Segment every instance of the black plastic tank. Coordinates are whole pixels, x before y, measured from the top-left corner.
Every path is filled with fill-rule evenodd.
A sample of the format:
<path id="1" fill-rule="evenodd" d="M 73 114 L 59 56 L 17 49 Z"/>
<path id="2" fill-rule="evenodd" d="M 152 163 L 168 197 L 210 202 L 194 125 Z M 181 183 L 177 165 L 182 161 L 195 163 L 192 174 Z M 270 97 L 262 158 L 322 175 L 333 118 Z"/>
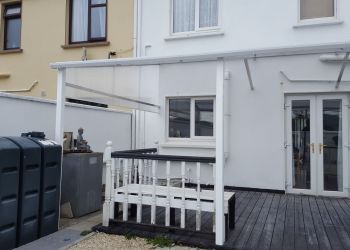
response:
<path id="1" fill-rule="evenodd" d="M 5 250 L 12 249 L 16 247 L 17 214 L 18 200 L 18 186 L 19 180 L 20 158 L 20 150 L 18 146 L 11 141 L 5 138 L 0 138 L 0 248 Z"/>
<path id="2" fill-rule="evenodd" d="M 39 145 L 41 149 L 41 177 L 40 200 L 40 208 L 39 231 L 39 237 L 45 236 L 55 232 L 58 230 L 59 214 L 60 190 L 62 147 L 53 141 L 41 138 L 30 137 L 31 140 Z"/>
<path id="3" fill-rule="evenodd" d="M 40 193 L 41 171 L 41 149 L 39 145 L 28 138 L 20 137 L 6 137 L 20 148 L 20 162 L 19 185 L 19 196 L 17 226 L 17 246 L 21 246 L 37 239 L 39 230 L 39 211 Z"/>

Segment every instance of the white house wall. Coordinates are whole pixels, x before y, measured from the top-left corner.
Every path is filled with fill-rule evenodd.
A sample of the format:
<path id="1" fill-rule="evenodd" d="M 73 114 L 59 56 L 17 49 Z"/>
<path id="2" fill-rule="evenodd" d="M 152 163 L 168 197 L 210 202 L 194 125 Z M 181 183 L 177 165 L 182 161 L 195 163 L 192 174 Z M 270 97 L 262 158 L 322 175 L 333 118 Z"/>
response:
<path id="1" fill-rule="evenodd" d="M 286 56 L 270 58 L 261 58 L 249 61 L 253 82 L 254 90 L 250 89 L 245 67 L 242 60 L 231 60 L 225 62 L 225 70 L 231 72 L 230 86 L 228 90 L 230 115 L 229 134 L 226 138 L 229 142 L 229 157 L 225 169 L 225 185 L 243 187 L 268 189 L 285 190 L 285 172 L 286 168 L 285 151 L 285 116 L 284 103 L 286 95 L 294 93 L 331 93 L 340 92 L 349 94 L 350 90 L 350 83 L 342 83 L 337 91 L 334 83 L 312 82 L 304 82 L 292 83 L 280 74 L 280 70 L 292 79 L 319 80 L 337 80 L 341 64 L 332 64 L 320 62 L 319 55 L 305 55 L 303 56 Z M 215 144 L 195 141 L 172 142 L 167 140 L 166 129 L 166 97 L 185 96 L 202 96 L 215 95 L 215 79 L 216 73 L 215 68 L 216 62 L 207 62 L 205 63 L 193 63 L 166 65 L 160 66 L 160 88 L 159 95 L 161 106 L 161 112 L 158 118 L 152 113 L 152 119 L 147 119 L 147 128 L 153 131 L 148 145 L 156 145 L 152 142 L 159 141 L 160 152 L 165 154 L 211 156 L 215 155 Z M 212 183 L 213 176 L 211 167 L 205 166 L 202 175 L 204 184 Z M 346 69 L 343 79 L 350 80 L 350 70 Z M 192 179 L 196 171 L 192 171 Z"/>
<path id="2" fill-rule="evenodd" d="M 221 35 L 201 37 L 190 37 L 181 39 L 169 40 L 170 30 L 170 12 L 171 0 L 142 0 L 141 32 L 140 43 L 141 55 L 146 56 L 153 56 L 176 55 L 213 52 L 217 51 L 249 49 L 271 47 L 289 46 L 315 44 L 350 41 L 350 17 L 349 13 L 350 5 L 350 1 L 346 0 L 337 0 L 337 17 L 335 21 L 330 23 L 325 22 L 319 25 L 302 27 L 298 26 L 298 0 L 222 0 L 221 17 L 222 24 L 220 29 Z"/>

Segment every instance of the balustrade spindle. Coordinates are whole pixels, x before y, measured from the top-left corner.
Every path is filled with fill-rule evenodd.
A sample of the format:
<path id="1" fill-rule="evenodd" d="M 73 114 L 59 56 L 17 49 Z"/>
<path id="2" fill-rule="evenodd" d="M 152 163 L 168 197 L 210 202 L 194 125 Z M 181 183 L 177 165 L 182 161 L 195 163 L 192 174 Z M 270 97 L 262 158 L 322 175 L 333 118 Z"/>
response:
<path id="1" fill-rule="evenodd" d="M 139 161 L 135 159 L 133 162 L 134 162 L 133 166 L 134 164 L 134 184 L 137 184 L 138 174 L 138 164 L 137 164 Z"/>
<path id="2" fill-rule="evenodd" d="M 119 188 L 120 186 L 120 177 L 121 163 L 121 159 L 117 159 L 116 174 L 117 178 L 116 179 L 116 188 Z"/>
<path id="3" fill-rule="evenodd" d="M 200 193 L 201 189 L 200 187 L 201 169 L 201 165 L 198 161 L 197 166 L 197 202 L 196 219 L 196 230 L 199 231 L 200 231 L 201 227 L 201 206 Z"/>
<path id="4" fill-rule="evenodd" d="M 148 184 L 151 185 L 152 183 L 152 171 L 153 161 L 150 161 L 149 163 L 149 167 L 148 171 L 149 169 L 148 176 Z"/>
<path id="5" fill-rule="evenodd" d="M 128 181 L 129 167 L 129 163 L 128 159 L 124 159 L 123 162 L 124 178 L 123 182 L 124 186 L 124 194 L 123 211 L 123 221 L 127 221 L 128 219 L 128 187 L 127 183 Z"/>
<path id="6" fill-rule="evenodd" d="M 137 223 L 141 223 L 142 211 L 142 187 L 143 171 L 143 160 L 139 160 L 138 162 L 139 162 L 138 166 L 139 172 L 139 179 L 138 192 L 138 196 L 137 213 Z"/>
<path id="7" fill-rule="evenodd" d="M 171 197 L 170 192 L 170 169 L 171 165 L 170 161 L 167 161 L 166 164 L 166 171 L 167 189 L 167 196 L 166 205 L 165 220 L 165 224 L 166 226 L 170 226 L 170 201 Z"/>
<path id="8" fill-rule="evenodd" d="M 128 176 L 128 184 L 131 184 L 132 182 L 132 173 L 133 159 L 132 159 L 128 165 L 128 173 L 129 171 Z"/>
<path id="9" fill-rule="evenodd" d="M 186 164 L 185 162 L 181 162 L 181 167 L 182 185 L 182 199 L 181 216 L 181 228 L 185 228 L 186 210 L 186 202 L 185 198 L 186 192 L 185 188 L 186 178 Z"/>
<path id="10" fill-rule="evenodd" d="M 154 159 L 152 162 L 152 179 L 153 183 L 152 188 L 152 197 L 151 214 L 151 224 L 155 224 L 156 220 L 156 186 L 156 162 Z"/>

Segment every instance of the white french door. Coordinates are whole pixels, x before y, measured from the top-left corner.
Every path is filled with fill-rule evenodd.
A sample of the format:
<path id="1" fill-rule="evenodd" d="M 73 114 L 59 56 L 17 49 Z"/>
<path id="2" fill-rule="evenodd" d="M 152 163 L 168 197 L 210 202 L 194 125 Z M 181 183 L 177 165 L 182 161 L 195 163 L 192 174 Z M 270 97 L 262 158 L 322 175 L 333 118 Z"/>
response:
<path id="1" fill-rule="evenodd" d="M 287 96 L 286 101 L 287 172 L 287 192 L 292 193 L 299 193 L 315 195 L 338 196 L 348 196 L 348 174 L 349 162 L 348 133 L 349 129 L 348 122 L 348 97 L 345 95 L 303 95 L 301 96 Z"/>

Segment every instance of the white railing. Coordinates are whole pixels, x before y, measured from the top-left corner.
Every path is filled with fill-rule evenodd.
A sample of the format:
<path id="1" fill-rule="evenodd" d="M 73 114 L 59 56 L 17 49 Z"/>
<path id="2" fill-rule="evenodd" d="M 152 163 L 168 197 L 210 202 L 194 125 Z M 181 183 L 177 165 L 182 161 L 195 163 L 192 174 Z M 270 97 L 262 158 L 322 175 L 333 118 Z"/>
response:
<path id="1" fill-rule="evenodd" d="M 215 194 L 213 190 L 203 190 L 201 187 L 201 170 L 204 165 L 211 165 L 215 170 L 215 158 L 211 157 L 202 157 L 158 155 L 155 149 L 115 152 L 112 153 L 112 143 L 109 142 L 105 151 L 106 171 L 106 177 L 105 200 L 103 208 L 103 226 L 109 226 L 109 220 L 119 216 L 114 214 L 114 210 L 115 203 L 122 203 L 122 221 L 128 221 L 129 217 L 129 205 L 136 206 L 136 223 L 142 223 L 142 209 L 143 205 L 149 205 L 151 208 L 151 224 L 156 225 L 156 207 L 165 207 L 165 226 L 171 226 L 171 218 L 176 215 L 171 210 L 175 208 L 180 209 L 180 228 L 186 228 L 186 210 L 192 210 L 196 211 L 196 230 L 201 231 L 201 215 L 202 211 L 215 213 Z M 234 193 L 230 192 L 225 192 L 225 214 L 234 213 Z M 188 183 L 189 179 L 186 175 L 188 167 L 194 167 L 196 170 L 194 188 L 189 187 Z M 234 218 L 226 216 L 229 222 L 231 229 L 233 226 Z M 160 182 L 160 172 L 165 173 L 163 186 Z"/>

